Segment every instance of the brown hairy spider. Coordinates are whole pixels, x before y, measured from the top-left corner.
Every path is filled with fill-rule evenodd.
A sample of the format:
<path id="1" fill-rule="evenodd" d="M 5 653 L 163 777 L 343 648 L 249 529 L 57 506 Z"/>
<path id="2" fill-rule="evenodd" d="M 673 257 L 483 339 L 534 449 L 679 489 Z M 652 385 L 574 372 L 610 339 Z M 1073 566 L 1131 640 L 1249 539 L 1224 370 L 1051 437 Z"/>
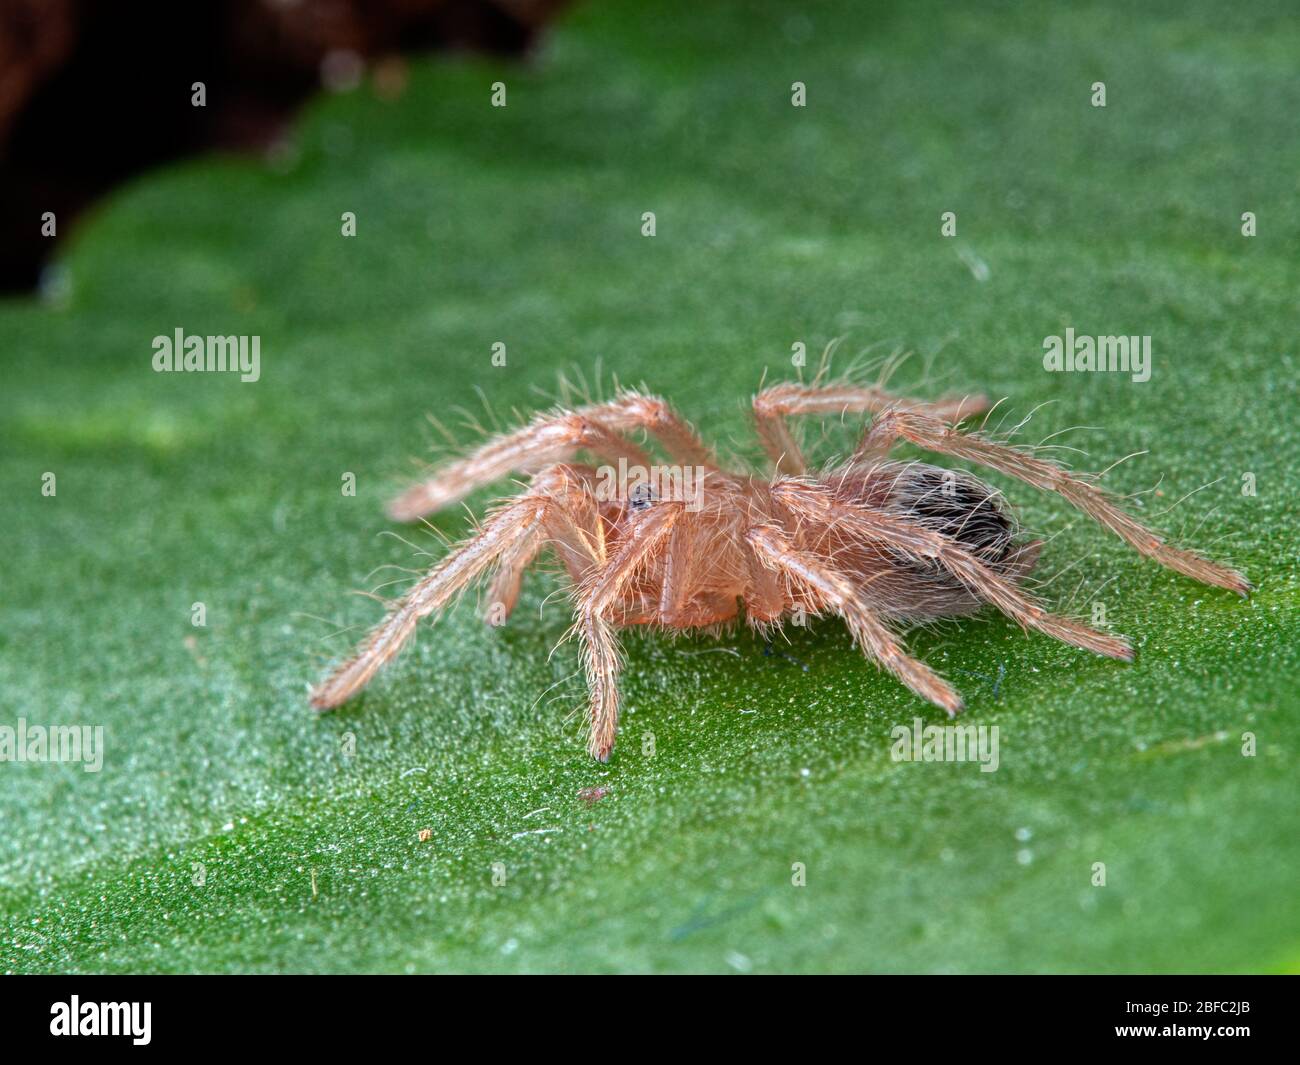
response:
<path id="1" fill-rule="evenodd" d="M 918 462 L 892 463 L 887 456 L 897 440 L 981 465 L 1045 491 L 1055 492 L 1144 555 L 1195 580 L 1246 594 L 1251 587 L 1240 573 L 1173 546 L 1120 509 L 1096 485 L 1033 453 L 954 427 L 965 416 L 989 409 L 983 396 L 924 403 L 870 387 L 786 383 L 761 391 L 752 402 L 757 430 L 777 472 L 771 477 L 726 472 L 691 428 L 662 399 L 626 390 L 609 402 L 545 414 L 517 431 L 496 437 L 393 500 L 388 511 L 395 520 L 415 520 L 461 500 L 474 489 L 518 470 L 535 471 L 524 493 L 497 506 L 480 528 L 404 595 L 352 656 L 311 693 L 314 708 L 331 709 L 351 698 L 399 651 L 421 618 L 438 613 L 470 582 L 495 566 L 488 604 L 501 621 L 516 604 L 524 571 L 547 545 L 554 548 L 568 573 L 589 691 L 589 752 L 603 763 L 614 745 L 618 719 L 619 626 L 652 625 L 676 630 L 717 626 L 740 617 L 762 630 L 795 616 L 839 614 L 863 652 L 917 694 L 955 715 L 962 698 L 944 679 L 904 650 L 893 630 L 900 625 L 966 614 L 990 603 L 1016 622 L 1083 649 L 1127 661 L 1133 657 L 1129 641 L 1046 611 L 1022 586 L 1037 560 L 1043 541 L 1015 542 L 1013 525 L 993 489 L 971 475 Z M 866 411 L 875 416 L 849 460 L 827 472 L 810 473 L 785 419 L 792 414 L 840 415 Z M 645 429 L 677 464 L 699 471 L 694 493 L 648 491 L 643 479 L 632 492 L 608 490 L 611 469 L 571 462 L 580 450 L 620 469 L 651 470 L 653 459 L 623 434 Z"/>

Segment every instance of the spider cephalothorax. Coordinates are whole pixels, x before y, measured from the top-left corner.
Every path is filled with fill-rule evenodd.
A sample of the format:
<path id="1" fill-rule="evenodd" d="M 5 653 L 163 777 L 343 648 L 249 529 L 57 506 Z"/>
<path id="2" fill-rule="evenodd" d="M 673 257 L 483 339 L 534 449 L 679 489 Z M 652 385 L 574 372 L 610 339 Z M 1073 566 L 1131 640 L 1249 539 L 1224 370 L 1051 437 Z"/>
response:
<path id="1" fill-rule="evenodd" d="M 762 477 L 725 471 L 688 425 L 659 398 L 625 391 L 612 401 L 540 416 L 524 428 L 494 439 L 401 495 L 390 507 L 392 517 L 411 521 L 459 501 L 475 488 L 521 469 L 534 472 L 526 491 L 498 506 L 475 534 L 433 568 L 390 611 L 357 651 L 311 694 L 314 707 L 332 709 L 358 692 L 401 647 L 421 618 L 438 613 L 464 586 L 493 569 L 488 612 L 498 624 L 513 610 L 525 569 L 548 547 L 557 553 L 571 580 L 576 633 L 582 644 L 589 694 L 589 751 L 604 762 L 614 744 L 618 717 L 619 626 L 656 625 L 674 629 L 710 628 L 742 617 L 756 627 L 776 626 L 796 614 L 839 614 L 864 652 L 913 691 L 953 714 L 962 708 L 960 696 L 946 681 L 903 649 L 896 634 L 897 625 L 968 613 L 990 603 L 1018 623 L 1084 649 L 1128 661 L 1133 656 L 1127 640 L 1048 612 L 1022 586 L 1043 545 L 1016 540 L 1013 522 L 994 491 L 971 474 L 887 459 L 897 440 L 983 466 L 1060 496 L 1150 558 L 1201 582 L 1246 594 L 1250 586 L 1239 573 L 1169 544 L 1119 508 L 1095 484 L 1031 453 L 955 427 L 962 417 L 988 409 L 983 397 L 925 403 L 854 385 L 810 386 L 783 384 L 763 391 L 753 400 L 757 429 L 777 473 Z M 790 415 L 871 412 L 875 417 L 848 461 L 812 475 L 785 420 Z M 624 433 L 645 429 L 677 466 L 660 466 Z M 593 456 L 600 466 L 574 463 L 580 451 Z M 638 475 L 627 489 L 627 470 Z"/>

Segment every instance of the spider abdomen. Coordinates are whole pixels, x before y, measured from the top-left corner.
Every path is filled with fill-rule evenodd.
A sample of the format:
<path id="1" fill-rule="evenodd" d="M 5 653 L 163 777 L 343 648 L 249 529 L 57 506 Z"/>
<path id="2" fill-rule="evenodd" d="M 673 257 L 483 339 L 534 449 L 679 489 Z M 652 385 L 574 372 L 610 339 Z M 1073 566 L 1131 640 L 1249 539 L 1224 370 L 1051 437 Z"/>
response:
<path id="1" fill-rule="evenodd" d="M 894 467 L 881 473 L 889 478 L 893 489 L 889 497 L 889 509 L 920 526 L 929 528 L 956 542 L 988 564 L 1002 563 L 1011 547 L 1016 526 L 995 491 L 972 475 L 919 462 Z"/>
<path id="2" fill-rule="evenodd" d="M 1016 543 L 1017 525 L 996 491 L 970 474 L 918 462 L 881 464 L 830 477 L 827 484 L 840 498 L 936 532 L 1010 580 L 1021 581 L 1035 565 L 1042 542 Z M 851 574 L 865 596 L 880 613 L 908 622 L 973 613 L 982 602 L 938 560 L 918 558 L 877 542 L 854 539 L 832 527 L 815 546 L 823 556 L 833 558 Z"/>

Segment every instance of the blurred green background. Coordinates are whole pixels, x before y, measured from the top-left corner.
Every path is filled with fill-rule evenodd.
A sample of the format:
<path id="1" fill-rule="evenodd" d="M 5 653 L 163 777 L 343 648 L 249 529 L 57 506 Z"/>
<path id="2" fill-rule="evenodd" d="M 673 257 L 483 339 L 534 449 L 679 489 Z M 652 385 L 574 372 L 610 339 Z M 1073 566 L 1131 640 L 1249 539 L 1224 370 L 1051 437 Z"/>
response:
<path id="1" fill-rule="evenodd" d="M 1293 971 L 1300 967 L 1297 774 L 1296 375 L 1300 153 L 1300 29 L 1284 5 L 1152 4 L 659 4 L 602 1 L 564 15 L 529 64 L 421 59 L 396 101 L 362 89 L 316 102 L 271 159 L 205 157 L 136 179 L 84 219 L 41 298 L 0 303 L 3 557 L 0 561 L 0 722 L 103 724 L 104 771 L 49 764 L 0 764 L 0 971 Z M 349 589 L 377 587 L 443 552 L 434 534 L 387 524 L 380 508 L 435 437 L 424 415 L 502 423 L 546 403 L 560 369 L 650 386 L 739 459 L 757 459 L 745 411 L 758 381 L 791 378 L 791 344 L 817 352 L 839 335 L 843 353 L 915 350 L 894 383 L 926 394 L 979 389 L 1008 400 L 1010 425 L 1047 400 L 1018 438 L 1080 447 L 1061 456 L 1093 470 L 1145 449 L 1106 477 L 1116 492 L 1142 492 L 1140 513 L 1247 572 L 1259 590 L 1249 601 L 1193 584 L 1144 561 L 1056 501 L 1001 481 L 1032 531 L 1052 538 L 1039 570 L 1054 605 L 1087 615 L 1096 601 L 1139 649 L 1132 667 L 1087 656 L 988 615 L 910 637 L 910 646 L 965 691 L 969 721 L 1001 728 L 1001 768 L 892 762 L 890 728 L 940 715 L 865 662 L 835 621 L 792 632 L 778 655 L 743 630 L 714 641 L 628 634 L 622 738 L 606 768 L 583 751 L 575 646 L 549 653 L 569 624 L 556 580 L 537 574 L 506 629 L 485 629 L 467 599 L 344 712 L 315 716 L 306 689 L 381 610 Z M 1152 379 L 1043 372 L 1042 340 L 1065 330 L 1152 335 Z M 151 339 L 173 331 L 261 336 L 262 378 L 151 372 Z M 857 427 L 852 419 L 816 449 L 826 459 Z M 455 538 L 470 521 L 450 512 L 434 525 Z M 507 83 L 508 107 L 488 106 L 492 82 Z M 939 235 L 944 211 L 957 213 L 957 236 Z"/>

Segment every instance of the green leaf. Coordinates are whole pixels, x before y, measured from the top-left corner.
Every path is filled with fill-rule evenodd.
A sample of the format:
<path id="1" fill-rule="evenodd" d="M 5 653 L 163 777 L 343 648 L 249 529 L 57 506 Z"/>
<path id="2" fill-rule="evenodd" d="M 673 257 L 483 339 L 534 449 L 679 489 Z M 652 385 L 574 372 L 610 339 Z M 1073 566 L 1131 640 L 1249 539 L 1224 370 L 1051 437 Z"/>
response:
<path id="1" fill-rule="evenodd" d="M 5 536 L 0 605 L 0 722 L 104 726 L 103 770 L 34 762 L 0 764 L 0 971 L 707 970 L 1294 970 L 1300 966 L 1297 773 L 1296 367 L 1298 29 L 1281 8 L 1099 4 L 1063 11 L 964 12 L 923 5 L 651 5 L 596 3 L 568 14 L 529 66 L 423 59 L 397 102 L 362 91 L 315 104 L 275 161 L 205 158 L 139 179 L 85 221 L 65 255 L 62 296 L 0 306 L 7 363 L 0 427 Z M 968 722 L 1000 729 L 999 767 L 893 760 L 891 729 L 941 717 L 860 657 L 837 622 L 791 630 L 775 654 L 744 630 L 713 639 L 629 633 L 622 738 L 608 767 L 583 752 L 577 662 L 558 580 L 537 573 L 507 628 L 485 629 L 466 600 L 419 639 L 354 705 L 322 717 L 307 709 L 307 688 L 381 612 L 348 589 L 378 587 L 444 552 L 434 533 L 387 524 L 380 506 L 435 435 L 422 419 L 467 408 L 486 426 L 543 405 L 559 368 L 649 385 L 741 460 L 757 458 L 745 406 L 760 381 L 792 378 L 791 344 L 817 352 L 839 335 L 843 355 L 915 350 L 893 383 L 929 395 L 967 388 L 1006 398 L 1007 428 L 1037 408 L 1017 439 L 1083 448 L 1055 453 L 1084 470 L 1116 466 L 1105 482 L 1178 537 L 1242 567 L 1259 589 L 1248 602 L 1161 571 L 1050 497 L 998 482 L 1047 545 L 1039 571 L 1055 606 L 1087 615 L 1096 601 L 1139 650 L 1132 667 L 1092 657 L 985 615 L 909 635 L 909 646 L 964 690 Z M 151 340 L 176 330 L 261 336 L 261 377 L 153 373 Z M 1152 376 L 1044 372 L 1042 341 L 1064 332 L 1152 336 Z M 822 460 L 851 441 L 857 420 L 812 439 Z M 461 536 L 470 519 L 458 512 L 435 519 L 438 534 Z M 508 84 L 508 107 L 489 106 L 496 80 Z"/>

